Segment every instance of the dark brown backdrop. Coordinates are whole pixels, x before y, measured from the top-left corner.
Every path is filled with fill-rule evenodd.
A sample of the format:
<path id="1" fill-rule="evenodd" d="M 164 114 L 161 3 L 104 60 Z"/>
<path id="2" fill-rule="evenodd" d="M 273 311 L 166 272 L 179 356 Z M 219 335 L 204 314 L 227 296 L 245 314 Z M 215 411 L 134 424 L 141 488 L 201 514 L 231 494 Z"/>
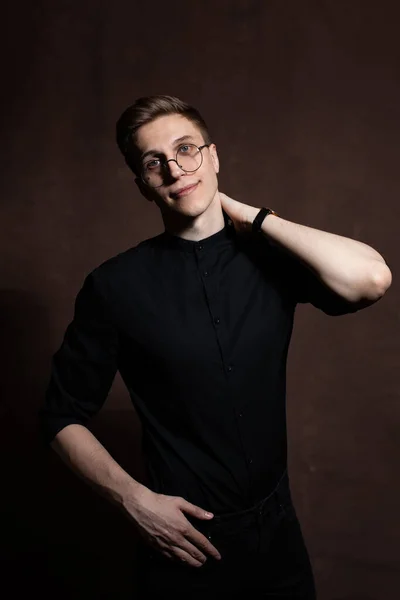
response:
<path id="1" fill-rule="evenodd" d="M 394 284 L 382 302 L 356 315 L 332 319 L 307 306 L 299 308 L 289 360 L 288 412 L 293 490 L 314 565 L 321 600 L 396 600 L 399 596 L 399 414 L 398 260 L 400 76 L 397 0 L 234 0 L 178 2 L 82 1 L 25 0 L 2 9 L 2 84 L 1 281 L 0 302 L 2 366 L 1 431 L 3 521 L 1 539 L 6 574 L 0 577 L 0 593 L 7 598 L 31 597 L 70 599 L 128 598 L 134 566 L 135 538 L 131 524 L 66 470 L 56 455 L 46 454 L 38 443 L 35 420 L 49 373 L 50 360 L 71 317 L 74 298 L 86 273 L 106 258 L 162 231 L 162 222 L 156 207 L 140 197 L 114 143 L 114 124 L 121 111 L 138 96 L 156 93 L 175 94 L 196 105 L 209 123 L 222 160 L 221 190 L 249 204 L 274 206 L 285 218 L 366 241 L 383 253 L 393 270 Z M 140 428 L 126 393 L 118 377 L 105 407 L 93 422 L 93 431 L 133 476 L 140 477 Z"/>

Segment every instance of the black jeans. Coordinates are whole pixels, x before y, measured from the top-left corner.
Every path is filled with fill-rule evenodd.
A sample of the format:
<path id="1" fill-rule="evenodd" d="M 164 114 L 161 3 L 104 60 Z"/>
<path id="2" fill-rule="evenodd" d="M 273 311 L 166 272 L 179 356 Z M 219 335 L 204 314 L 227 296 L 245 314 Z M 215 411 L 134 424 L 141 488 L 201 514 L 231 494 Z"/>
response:
<path id="1" fill-rule="evenodd" d="M 252 598 L 312 600 L 316 598 L 312 569 L 300 526 L 292 503 L 287 473 L 286 471 L 274 491 L 251 509 L 227 515 L 216 516 L 210 521 L 205 521 L 186 515 L 193 525 L 211 540 L 222 556 L 220 562 L 208 555 L 206 563 L 200 567 L 194 567 L 172 560 L 142 544 L 138 548 L 135 588 L 135 597 L 146 599 L 168 596 L 188 599 L 213 598 Z"/>

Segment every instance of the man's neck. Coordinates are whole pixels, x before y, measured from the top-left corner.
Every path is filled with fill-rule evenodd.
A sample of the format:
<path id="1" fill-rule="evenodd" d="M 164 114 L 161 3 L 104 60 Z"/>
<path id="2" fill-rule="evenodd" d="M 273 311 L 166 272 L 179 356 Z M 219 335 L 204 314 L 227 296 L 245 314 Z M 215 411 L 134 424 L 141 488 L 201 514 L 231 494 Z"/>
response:
<path id="1" fill-rule="evenodd" d="M 181 238 L 187 240 L 196 242 L 207 238 L 222 230 L 225 226 L 225 221 L 221 205 L 218 201 L 213 207 L 213 202 L 206 211 L 197 217 L 191 218 L 184 215 L 173 215 L 173 218 L 168 218 L 167 215 L 163 215 L 165 230 L 170 234 Z"/>

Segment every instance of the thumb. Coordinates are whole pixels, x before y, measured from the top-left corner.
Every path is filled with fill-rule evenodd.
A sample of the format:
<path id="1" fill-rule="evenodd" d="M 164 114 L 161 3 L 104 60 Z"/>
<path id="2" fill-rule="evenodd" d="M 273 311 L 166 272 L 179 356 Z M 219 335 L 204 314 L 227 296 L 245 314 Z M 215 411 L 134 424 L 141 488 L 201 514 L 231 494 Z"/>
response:
<path id="1" fill-rule="evenodd" d="M 213 514 L 189 502 L 182 498 L 180 505 L 181 510 L 191 515 L 200 519 L 208 519 L 213 518 Z"/>

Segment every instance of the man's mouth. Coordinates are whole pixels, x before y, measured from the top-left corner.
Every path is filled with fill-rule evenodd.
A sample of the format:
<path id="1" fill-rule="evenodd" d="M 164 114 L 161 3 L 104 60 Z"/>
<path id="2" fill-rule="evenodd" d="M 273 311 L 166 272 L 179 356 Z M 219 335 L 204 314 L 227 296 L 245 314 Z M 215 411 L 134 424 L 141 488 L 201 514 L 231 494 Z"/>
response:
<path id="1" fill-rule="evenodd" d="M 174 198 L 181 198 L 188 195 L 194 191 L 197 187 L 198 186 L 198 182 L 195 184 L 193 184 L 189 186 L 187 186 L 173 193 L 170 195 Z"/>

